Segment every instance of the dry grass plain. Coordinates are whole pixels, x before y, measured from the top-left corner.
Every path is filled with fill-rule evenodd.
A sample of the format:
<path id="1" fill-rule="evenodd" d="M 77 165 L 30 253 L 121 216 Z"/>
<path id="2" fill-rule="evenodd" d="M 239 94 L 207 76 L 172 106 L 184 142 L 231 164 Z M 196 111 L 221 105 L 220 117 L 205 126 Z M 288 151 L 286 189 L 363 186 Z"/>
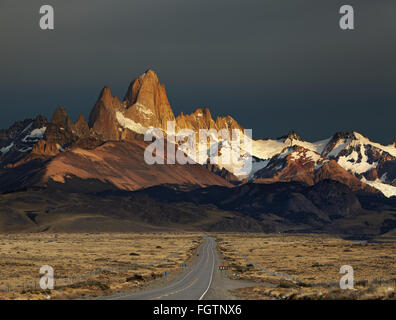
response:
<path id="1" fill-rule="evenodd" d="M 48 294 L 39 288 L 39 268 L 44 265 L 50 265 L 54 268 L 55 289 L 50 292 L 51 299 L 67 299 L 96 296 L 135 289 L 146 285 L 154 279 L 162 278 L 166 270 L 171 274 L 181 269 L 181 264 L 189 260 L 203 239 L 198 234 L 158 233 L 147 233 L 143 234 L 135 233 L 66 234 L 32 233 L 30 234 L 14 234 L 0 235 L 0 299 L 45 299 Z"/>
<path id="2" fill-rule="evenodd" d="M 227 272 L 230 278 L 257 281 L 257 286 L 235 290 L 233 294 L 244 299 L 396 299 L 396 242 L 388 243 L 358 243 L 324 235 L 238 234 L 228 234 L 217 235 L 217 241 L 224 260 L 224 264 L 230 267 Z M 339 281 L 342 276 L 339 272 L 342 265 L 349 265 L 354 268 L 355 290 L 340 290 Z M 285 276 L 273 275 L 272 272 L 282 273 L 293 277 L 297 280 Z"/>

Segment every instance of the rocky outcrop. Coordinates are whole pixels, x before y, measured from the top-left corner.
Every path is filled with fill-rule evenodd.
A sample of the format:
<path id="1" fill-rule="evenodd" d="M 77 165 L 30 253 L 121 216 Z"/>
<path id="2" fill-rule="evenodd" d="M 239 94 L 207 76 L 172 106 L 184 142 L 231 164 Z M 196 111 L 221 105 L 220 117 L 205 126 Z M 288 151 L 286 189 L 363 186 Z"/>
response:
<path id="1" fill-rule="evenodd" d="M 242 125 L 241 125 L 234 119 L 230 116 L 229 115 L 227 116 L 220 116 L 216 118 L 216 126 L 218 130 L 225 129 L 231 129 L 229 130 L 238 129 L 244 132 L 244 129 Z"/>
<path id="2" fill-rule="evenodd" d="M 52 141 L 52 142 L 44 140 L 39 140 L 32 150 L 31 157 L 42 156 L 54 156 L 60 153 L 59 147 L 56 143 Z M 30 161 L 30 158 L 26 159 Z"/>
<path id="3" fill-rule="evenodd" d="M 376 168 L 374 168 L 370 170 L 365 173 L 364 172 L 364 176 L 367 180 L 372 181 L 376 181 L 374 180 L 378 179 L 378 172 Z"/>
<path id="4" fill-rule="evenodd" d="M 90 137 L 90 131 L 88 123 L 85 120 L 85 118 L 83 114 L 81 114 L 77 121 L 74 124 L 73 129 L 73 133 L 77 135 L 81 139 Z"/>
<path id="5" fill-rule="evenodd" d="M 244 130 L 244 128 L 240 125 L 230 116 L 218 117 L 214 120 L 211 115 L 209 108 L 197 108 L 194 112 L 190 114 L 186 114 L 182 113 L 176 118 L 176 124 L 178 129 L 191 129 L 198 132 L 199 129 L 213 129 L 217 130 L 228 129 L 228 130 L 237 129 Z"/>
<path id="6" fill-rule="evenodd" d="M 110 88 L 107 86 L 102 90 L 96 103 L 90 114 L 89 121 L 89 127 L 104 140 L 120 140 L 120 134 L 119 125 L 116 118 L 116 112 L 121 109 L 121 103 L 118 98 L 112 96 Z"/>
<path id="7" fill-rule="evenodd" d="M 67 110 L 66 110 L 63 105 L 55 110 L 50 123 L 52 126 L 56 126 L 63 130 L 71 130 L 72 126 L 72 122 L 70 118 L 69 117 Z"/>
<path id="8" fill-rule="evenodd" d="M 112 95 L 109 87 L 105 87 L 102 91 L 89 117 L 89 127 L 102 139 L 106 141 L 113 140 L 132 140 L 137 138 L 146 131 L 147 128 L 157 128 L 166 131 L 168 121 L 176 121 L 176 131 L 183 129 L 191 129 L 197 132 L 200 129 L 244 129 L 231 116 L 219 117 L 214 121 L 208 108 L 198 109 L 191 114 L 180 114 L 176 119 L 166 94 L 165 86 L 159 82 L 158 76 L 151 70 L 147 70 L 146 72 L 131 82 L 122 101 Z"/>
<path id="9" fill-rule="evenodd" d="M 48 121 L 45 116 L 39 115 L 33 120 L 32 129 L 33 127 L 33 129 L 46 127 L 48 125 Z"/>
<path id="10" fill-rule="evenodd" d="M 31 157 L 49 157 L 58 155 L 59 153 L 75 147 L 83 147 L 89 149 L 91 149 L 101 144 L 102 140 L 97 137 L 90 129 L 82 114 L 75 123 L 72 122 L 65 108 L 62 106 L 57 109 L 54 113 L 51 120 L 48 124 L 43 139 L 38 141 L 36 145 L 33 148 Z"/>
<path id="11" fill-rule="evenodd" d="M 62 106 L 55 111 L 45 133 L 44 139 L 49 143 L 54 145 L 58 144 L 60 149 L 72 143 L 74 139 L 74 136 L 72 131 L 73 127 L 73 124 L 67 113 L 66 109 Z"/>
<path id="12" fill-rule="evenodd" d="M 123 101 L 121 101 L 116 97 L 112 96 L 110 88 L 106 86 L 102 91 L 89 117 L 89 127 L 104 140 L 127 140 L 137 138 L 135 133 L 142 134 L 145 128 L 153 127 L 154 128 L 166 129 L 167 121 L 174 121 L 175 119 L 167 97 L 164 85 L 160 83 L 158 77 L 152 70 L 148 70 L 139 77 L 133 80 L 128 88 Z M 133 133 L 127 132 L 132 131 Z"/>
<path id="13" fill-rule="evenodd" d="M 379 178 L 385 183 L 395 186 L 396 180 L 396 160 L 391 160 L 386 162 L 380 163 L 380 164 L 377 169 L 378 173 L 378 178 Z"/>
<path id="14" fill-rule="evenodd" d="M 322 156 L 323 155 L 327 156 L 333 150 L 334 150 L 336 146 L 346 142 L 354 139 L 354 135 L 353 132 L 336 132 L 331 138 L 322 152 Z"/>
<path id="15" fill-rule="evenodd" d="M 167 121 L 174 121 L 175 119 L 174 115 L 167 97 L 164 85 L 160 83 L 158 77 L 155 72 L 151 70 L 147 70 L 143 75 L 132 81 L 124 98 L 125 109 L 125 116 L 130 119 L 146 128 L 150 127 L 166 129 Z"/>
<path id="16" fill-rule="evenodd" d="M 193 113 L 189 114 L 190 115 L 181 113 L 176 119 L 176 124 L 179 129 L 191 129 L 197 131 L 200 129 L 217 129 L 215 121 L 213 120 L 210 112 L 208 108 L 197 108 Z"/>

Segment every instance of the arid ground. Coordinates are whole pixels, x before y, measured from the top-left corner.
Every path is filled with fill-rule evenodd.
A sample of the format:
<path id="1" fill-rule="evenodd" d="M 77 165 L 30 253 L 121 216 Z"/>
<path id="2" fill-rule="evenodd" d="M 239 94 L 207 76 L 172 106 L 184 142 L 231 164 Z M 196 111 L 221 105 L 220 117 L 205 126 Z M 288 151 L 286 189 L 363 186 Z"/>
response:
<path id="1" fill-rule="evenodd" d="M 58 233 L 0 234 L 0 299 L 66 299 L 100 297 L 107 295 L 130 291 L 171 279 L 181 271 L 183 262 L 189 264 L 197 248 L 202 242 L 201 233 L 85 233 L 75 234 Z M 230 278 L 251 281 L 253 285 L 230 291 L 233 296 L 243 299 L 396 299 L 396 242 L 389 238 L 381 242 L 347 241 L 334 236 L 320 235 L 254 234 L 250 233 L 212 233 L 218 244 L 218 250 L 224 264 L 228 269 L 222 272 Z M 55 290 L 44 291 L 39 288 L 39 268 L 44 265 L 50 265 L 54 268 Z M 340 290 L 339 281 L 342 276 L 339 272 L 341 265 L 351 265 L 354 270 L 355 290 Z"/>
<path id="2" fill-rule="evenodd" d="M 396 243 L 391 241 L 374 243 L 346 241 L 332 236 L 321 235 L 249 234 L 228 234 L 217 235 L 220 253 L 223 255 L 224 263 L 228 268 L 228 276 L 235 279 L 251 280 L 257 283 L 256 286 L 234 290 L 233 294 L 244 299 L 371 299 L 396 298 Z M 344 275 L 339 273 L 342 265 L 352 266 L 354 273 L 355 290 L 341 290 L 339 284 L 340 278 Z"/>
<path id="3" fill-rule="evenodd" d="M 153 279 L 163 278 L 166 271 L 171 275 L 181 269 L 181 264 L 187 262 L 203 239 L 197 234 L 148 233 L 144 234 L 135 233 L 131 234 L 60 234 L 32 233 L 24 234 L 0 235 L 0 299 L 44 299 L 49 293 L 52 299 L 64 299 L 79 298 L 87 296 L 100 296 L 121 291 L 131 290 L 144 286 Z M 55 289 L 50 292 L 44 292 L 39 287 L 40 267 L 44 265 L 50 265 L 54 268 Z"/>

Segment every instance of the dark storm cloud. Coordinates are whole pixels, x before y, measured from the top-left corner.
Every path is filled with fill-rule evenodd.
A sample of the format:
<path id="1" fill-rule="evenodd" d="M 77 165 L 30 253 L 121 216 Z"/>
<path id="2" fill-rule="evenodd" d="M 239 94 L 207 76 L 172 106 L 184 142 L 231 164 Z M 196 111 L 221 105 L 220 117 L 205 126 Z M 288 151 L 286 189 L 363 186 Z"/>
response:
<path id="1" fill-rule="evenodd" d="M 74 118 L 80 113 L 88 114 L 94 103 L 101 88 L 106 84 L 110 85 L 114 94 L 122 96 L 130 80 L 148 68 L 154 69 L 165 84 L 174 112 L 190 111 L 199 106 L 209 106 L 214 114 L 231 114 L 246 127 L 252 128 L 255 137 L 278 136 L 294 128 L 306 139 L 318 139 L 326 137 L 339 130 L 355 130 L 386 143 L 396 136 L 394 129 L 396 98 L 396 43 L 396 3 L 392 0 L 353 0 L 348 1 L 322 0 L 225 0 L 216 0 L 68 1 L 46 1 L 55 7 L 55 32 L 41 31 L 38 26 L 40 1 L 1 0 L 0 9 L 0 61 L 1 127 L 7 127 L 15 120 L 41 113 L 49 117 L 56 107 L 63 103 Z M 356 31 L 341 31 L 338 26 L 340 6 L 346 3 L 354 5 L 356 17 Z"/>

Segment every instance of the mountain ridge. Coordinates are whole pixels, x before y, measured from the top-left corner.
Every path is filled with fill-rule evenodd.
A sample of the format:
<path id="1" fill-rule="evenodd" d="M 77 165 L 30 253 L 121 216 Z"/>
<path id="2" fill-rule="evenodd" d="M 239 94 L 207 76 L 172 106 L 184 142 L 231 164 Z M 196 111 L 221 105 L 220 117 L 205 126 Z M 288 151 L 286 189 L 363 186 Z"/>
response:
<path id="1" fill-rule="evenodd" d="M 133 145 L 142 140 L 143 134 L 148 128 L 158 128 L 165 132 L 168 121 L 175 121 L 177 131 L 188 129 L 197 132 L 201 129 L 229 130 L 238 129 L 245 134 L 245 130 L 232 116 L 219 116 L 214 120 L 208 108 L 198 108 L 190 114 L 181 113 L 175 117 L 167 96 L 165 88 L 154 71 L 150 69 L 130 82 L 123 99 L 113 96 L 109 86 L 105 86 L 101 91 L 87 121 L 82 115 L 73 123 L 64 107 L 57 107 L 50 121 L 41 116 L 17 122 L 8 129 L 0 131 L 0 162 L 2 173 L 33 161 L 40 162 L 55 161 L 65 153 L 75 154 L 75 149 L 94 150 L 109 142 L 120 141 L 129 142 Z M 252 140 L 252 151 L 247 150 L 244 145 L 237 150 L 231 149 L 230 138 L 216 137 L 209 147 L 220 152 L 233 151 L 242 164 L 253 158 L 252 170 L 249 174 L 238 176 L 241 182 L 248 180 L 257 183 L 271 183 L 277 181 L 298 181 L 313 185 L 324 179 L 332 179 L 342 182 L 354 190 L 363 190 L 373 192 L 380 191 L 389 196 L 396 195 L 396 143 L 386 146 L 373 142 L 357 132 L 339 132 L 327 139 L 312 143 L 305 140 L 293 131 L 277 139 Z M 226 165 L 219 163 L 217 169 L 210 168 L 210 172 L 235 180 L 227 171 L 231 173 L 236 164 Z M 182 143 L 175 147 L 192 157 Z M 69 173 L 60 170 L 65 177 Z M 60 176 L 55 173 L 47 176 Z M 202 165 L 207 168 L 205 161 Z"/>

